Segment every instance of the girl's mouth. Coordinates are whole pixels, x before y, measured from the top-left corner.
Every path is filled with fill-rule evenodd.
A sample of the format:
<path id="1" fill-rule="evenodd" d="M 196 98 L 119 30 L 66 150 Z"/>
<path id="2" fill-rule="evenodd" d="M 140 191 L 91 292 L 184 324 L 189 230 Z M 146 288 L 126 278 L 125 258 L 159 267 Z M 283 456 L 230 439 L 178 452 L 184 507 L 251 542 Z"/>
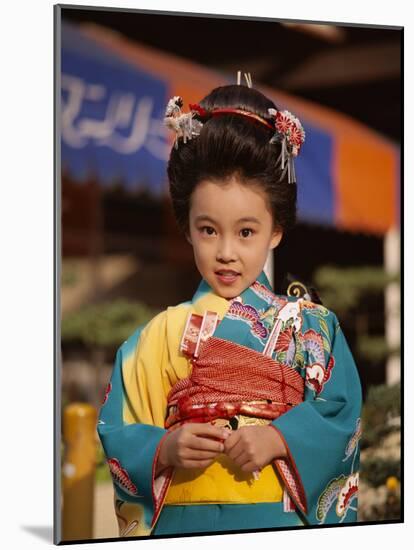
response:
<path id="1" fill-rule="evenodd" d="M 230 270 L 220 270 L 215 272 L 215 274 L 221 283 L 229 285 L 234 283 L 240 274 L 234 271 Z"/>

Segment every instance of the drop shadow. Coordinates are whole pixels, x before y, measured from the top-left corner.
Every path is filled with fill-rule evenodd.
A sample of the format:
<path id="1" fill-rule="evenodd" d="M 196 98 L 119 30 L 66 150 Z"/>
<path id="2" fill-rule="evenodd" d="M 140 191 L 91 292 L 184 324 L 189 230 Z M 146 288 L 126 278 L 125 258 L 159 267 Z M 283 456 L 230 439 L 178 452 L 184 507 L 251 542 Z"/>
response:
<path id="1" fill-rule="evenodd" d="M 21 528 L 25 530 L 27 532 L 32 534 L 39 538 L 48 542 L 53 543 L 53 527 L 51 526 L 34 526 L 22 525 Z"/>

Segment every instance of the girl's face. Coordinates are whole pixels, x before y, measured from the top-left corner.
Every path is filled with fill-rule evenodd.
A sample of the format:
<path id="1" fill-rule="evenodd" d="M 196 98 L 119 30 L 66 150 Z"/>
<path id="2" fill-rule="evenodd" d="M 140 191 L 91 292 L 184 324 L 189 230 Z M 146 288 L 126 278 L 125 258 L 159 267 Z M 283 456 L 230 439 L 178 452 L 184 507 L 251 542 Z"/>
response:
<path id="1" fill-rule="evenodd" d="M 216 294 L 228 299 L 238 296 L 257 279 L 263 268 L 269 251 L 278 245 L 282 236 L 282 231 L 273 229 L 273 221 L 266 193 L 259 185 L 245 185 L 235 176 L 228 181 L 219 183 L 207 179 L 198 184 L 192 194 L 189 216 L 189 234 L 187 238 L 193 247 L 195 262 L 200 273 Z"/>

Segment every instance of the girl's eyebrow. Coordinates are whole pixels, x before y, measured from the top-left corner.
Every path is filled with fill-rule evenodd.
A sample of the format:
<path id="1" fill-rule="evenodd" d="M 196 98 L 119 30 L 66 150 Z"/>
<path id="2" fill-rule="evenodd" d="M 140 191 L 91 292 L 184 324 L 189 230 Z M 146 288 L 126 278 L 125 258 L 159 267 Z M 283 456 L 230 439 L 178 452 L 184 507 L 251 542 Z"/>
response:
<path id="1" fill-rule="evenodd" d="M 260 220 L 255 217 L 251 216 L 247 217 L 244 217 L 239 219 L 236 223 L 247 223 L 245 222 L 252 223 L 261 224 Z M 217 223 L 214 219 L 207 215 L 199 215 L 195 217 L 195 222 L 206 221 L 208 221 L 212 223 Z"/>

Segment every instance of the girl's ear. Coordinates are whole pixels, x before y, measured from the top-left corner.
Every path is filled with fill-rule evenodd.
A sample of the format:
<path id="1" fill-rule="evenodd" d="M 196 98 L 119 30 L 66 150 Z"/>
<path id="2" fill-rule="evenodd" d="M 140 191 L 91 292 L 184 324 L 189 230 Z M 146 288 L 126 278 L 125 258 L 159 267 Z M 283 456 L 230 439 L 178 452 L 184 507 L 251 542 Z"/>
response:
<path id="1" fill-rule="evenodd" d="M 191 246 L 192 244 L 191 237 L 189 232 L 187 230 L 185 233 L 185 237 L 187 241 L 188 241 Z"/>
<path id="2" fill-rule="evenodd" d="M 281 240 L 283 235 L 283 231 L 282 230 L 278 230 L 274 232 L 272 236 L 269 249 L 273 249 L 277 247 L 279 244 Z"/>

